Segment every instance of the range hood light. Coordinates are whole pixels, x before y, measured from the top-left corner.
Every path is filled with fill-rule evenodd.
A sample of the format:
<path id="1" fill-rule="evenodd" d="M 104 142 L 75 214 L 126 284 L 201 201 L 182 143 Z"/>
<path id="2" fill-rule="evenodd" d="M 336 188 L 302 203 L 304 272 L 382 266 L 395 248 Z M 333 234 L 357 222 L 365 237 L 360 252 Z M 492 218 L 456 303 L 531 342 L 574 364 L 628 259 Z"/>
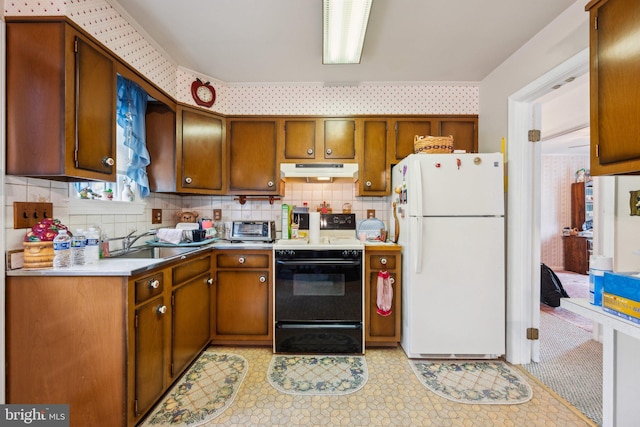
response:
<path id="1" fill-rule="evenodd" d="M 325 183 L 333 182 L 339 179 L 344 182 L 355 182 L 358 178 L 358 163 L 308 163 L 304 164 L 288 163 L 281 163 L 281 178 L 286 181 L 291 181 L 295 180 L 304 182 Z"/>

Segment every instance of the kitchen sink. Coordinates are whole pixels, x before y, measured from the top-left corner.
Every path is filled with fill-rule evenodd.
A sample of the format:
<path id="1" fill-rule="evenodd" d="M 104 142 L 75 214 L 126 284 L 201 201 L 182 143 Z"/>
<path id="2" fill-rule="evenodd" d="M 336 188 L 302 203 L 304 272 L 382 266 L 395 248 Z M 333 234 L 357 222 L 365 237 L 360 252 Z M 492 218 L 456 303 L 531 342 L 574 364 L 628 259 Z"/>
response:
<path id="1" fill-rule="evenodd" d="M 134 248 L 125 252 L 118 252 L 110 256 L 114 258 L 140 258 L 163 259 L 181 255 L 191 252 L 198 249 L 186 247 L 142 247 L 138 248 Z"/>

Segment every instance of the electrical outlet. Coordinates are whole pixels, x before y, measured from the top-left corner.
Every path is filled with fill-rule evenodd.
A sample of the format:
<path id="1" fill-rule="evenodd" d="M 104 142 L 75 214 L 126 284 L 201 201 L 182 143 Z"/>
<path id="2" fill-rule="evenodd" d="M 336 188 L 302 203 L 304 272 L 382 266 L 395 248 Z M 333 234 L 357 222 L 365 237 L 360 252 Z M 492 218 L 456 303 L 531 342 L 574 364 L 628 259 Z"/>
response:
<path id="1" fill-rule="evenodd" d="M 152 218 L 151 223 L 154 224 L 161 224 L 162 222 L 162 209 L 152 209 Z"/>
<path id="2" fill-rule="evenodd" d="M 222 219 L 222 213 L 221 209 L 213 209 L 213 220 L 216 221 L 221 221 Z"/>
<path id="3" fill-rule="evenodd" d="M 367 218 L 375 218 L 376 214 L 375 209 L 367 209 Z"/>

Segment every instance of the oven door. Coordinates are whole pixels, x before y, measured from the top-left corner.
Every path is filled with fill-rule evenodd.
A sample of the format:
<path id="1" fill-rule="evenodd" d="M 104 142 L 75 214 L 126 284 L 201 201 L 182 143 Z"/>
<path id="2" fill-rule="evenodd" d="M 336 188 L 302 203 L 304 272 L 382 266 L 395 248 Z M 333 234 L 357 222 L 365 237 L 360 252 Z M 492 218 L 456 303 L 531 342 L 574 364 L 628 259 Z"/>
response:
<path id="1" fill-rule="evenodd" d="M 352 258 L 338 257 L 340 251 L 298 251 L 295 258 L 280 259 L 276 254 L 275 271 L 275 322 L 312 322 L 316 323 L 351 322 L 363 322 L 363 289 L 362 254 Z M 303 254 L 309 252 L 309 257 Z"/>

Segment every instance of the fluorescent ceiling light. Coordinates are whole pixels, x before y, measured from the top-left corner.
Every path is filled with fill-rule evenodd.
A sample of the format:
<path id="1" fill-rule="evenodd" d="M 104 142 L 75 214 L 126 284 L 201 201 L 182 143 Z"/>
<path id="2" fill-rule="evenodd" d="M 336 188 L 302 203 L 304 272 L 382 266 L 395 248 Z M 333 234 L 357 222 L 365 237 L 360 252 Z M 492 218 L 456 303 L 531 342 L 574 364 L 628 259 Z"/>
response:
<path id="1" fill-rule="evenodd" d="M 360 63 L 363 45 L 371 7 L 373 0 L 323 0 L 323 64 L 355 64 Z"/>

